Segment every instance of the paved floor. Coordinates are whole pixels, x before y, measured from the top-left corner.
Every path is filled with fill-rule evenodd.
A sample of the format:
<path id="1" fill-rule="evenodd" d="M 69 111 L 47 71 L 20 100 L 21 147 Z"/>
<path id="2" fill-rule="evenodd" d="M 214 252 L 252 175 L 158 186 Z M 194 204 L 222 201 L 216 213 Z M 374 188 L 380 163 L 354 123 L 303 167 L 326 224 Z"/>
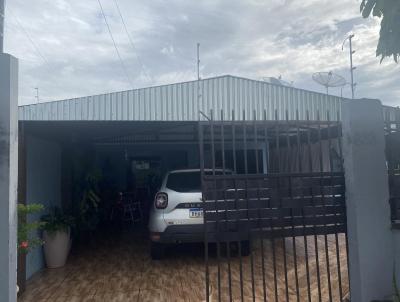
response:
<path id="1" fill-rule="evenodd" d="M 171 250 L 163 261 L 152 261 L 148 254 L 148 244 L 143 235 L 129 235 L 125 234 L 97 242 L 73 253 L 65 267 L 60 269 L 45 270 L 37 274 L 28 282 L 26 290 L 17 301 L 28 302 L 95 301 L 205 301 L 205 279 L 204 258 L 201 245 L 184 246 Z M 251 272 L 251 261 L 253 261 L 254 285 L 255 301 L 263 301 L 264 287 L 269 301 L 275 301 L 273 255 L 270 241 L 264 241 L 265 288 L 263 285 L 261 248 L 259 240 L 253 250 L 253 257 L 242 257 L 243 295 L 246 301 L 252 301 L 253 291 Z M 307 281 L 304 238 L 296 238 L 296 258 L 298 286 L 296 286 L 293 240 L 290 238 L 285 240 L 288 293 L 289 301 L 296 301 L 298 287 L 299 301 L 308 301 Z M 286 301 L 285 263 L 283 240 L 274 241 L 275 251 L 278 301 Z M 312 301 L 318 301 L 317 270 L 314 237 L 309 237 L 307 241 L 310 284 Z M 328 236 L 329 255 L 332 301 L 339 301 L 337 260 L 334 236 Z M 329 289 L 327 279 L 327 269 L 324 249 L 325 243 L 323 236 L 318 236 L 320 286 L 322 301 L 329 301 Z M 241 297 L 240 282 L 240 257 L 230 258 L 232 299 L 239 302 Z M 218 273 L 217 257 L 211 255 L 210 262 L 211 301 L 218 301 L 217 279 Z M 345 295 L 348 290 L 344 237 L 339 235 L 339 249 L 343 290 Z M 229 301 L 228 262 L 225 258 L 220 267 L 222 301 Z"/>

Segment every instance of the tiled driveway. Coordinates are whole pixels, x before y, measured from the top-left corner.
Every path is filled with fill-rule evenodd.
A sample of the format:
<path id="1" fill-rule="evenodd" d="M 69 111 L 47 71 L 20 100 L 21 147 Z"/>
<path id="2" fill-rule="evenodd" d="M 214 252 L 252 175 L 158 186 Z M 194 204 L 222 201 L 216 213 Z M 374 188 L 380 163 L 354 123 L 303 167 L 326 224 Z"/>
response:
<path id="1" fill-rule="evenodd" d="M 172 250 L 167 258 L 161 261 L 152 261 L 148 254 L 148 244 L 143 235 L 124 235 L 101 241 L 74 252 L 65 268 L 41 271 L 28 282 L 26 291 L 18 300 L 19 302 L 102 301 L 205 301 L 205 288 L 204 259 L 201 246 L 197 245 L 187 246 Z M 303 238 L 297 238 L 296 245 L 300 301 L 307 301 L 307 281 Z M 286 259 L 289 301 L 296 301 L 296 288 L 292 239 L 286 239 Z M 278 301 L 285 301 L 285 288 L 283 246 L 283 240 L 275 241 L 277 279 L 278 287 Z M 255 301 L 263 301 L 262 265 L 260 244 L 256 241 L 257 245 L 253 251 Z M 265 250 L 266 294 L 274 302 L 274 283 L 271 245 L 269 241 L 265 241 Z M 308 239 L 310 281 L 313 301 L 318 299 L 317 270 L 315 258 L 314 237 Z M 334 236 L 328 236 L 330 250 L 329 257 L 331 276 L 333 301 L 339 301 L 338 297 L 336 255 Z M 234 301 L 240 301 L 239 257 L 230 258 L 232 274 L 232 297 Z M 252 301 L 252 290 L 250 257 L 244 257 L 243 262 L 244 297 L 246 301 Z M 325 254 L 320 253 L 321 290 L 322 300 L 327 302 L 328 294 Z M 339 236 L 342 273 L 344 292 L 347 293 L 347 269 L 343 236 Z M 229 301 L 227 270 L 227 260 L 221 267 L 222 301 Z M 211 257 L 210 265 L 213 301 L 218 301 L 216 286 L 217 272 L 216 257 Z M 319 250 L 324 246 L 323 235 L 318 238 Z"/>

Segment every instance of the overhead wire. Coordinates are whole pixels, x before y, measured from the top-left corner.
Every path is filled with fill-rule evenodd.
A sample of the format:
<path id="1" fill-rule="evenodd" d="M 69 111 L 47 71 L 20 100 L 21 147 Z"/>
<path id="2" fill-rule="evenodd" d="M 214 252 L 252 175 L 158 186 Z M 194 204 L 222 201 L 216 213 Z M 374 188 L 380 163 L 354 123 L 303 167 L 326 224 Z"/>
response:
<path id="1" fill-rule="evenodd" d="M 145 66 L 139 55 L 136 47 L 135 46 L 127 28 L 127 26 L 118 4 L 117 0 L 114 0 L 114 3 L 116 7 L 121 20 L 126 34 L 128 38 L 130 44 L 139 63 L 141 67 L 143 73 L 150 81 L 152 84 L 154 81 L 154 80 L 149 74 L 147 71 Z"/>
<path id="2" fill-rule="evenodd" d="M 27 30 L 11 10 L 8 7 L 8 13 L 10 13 L 13 18 L 22 32 L 27 38 L 32 45 L 35 51 L 39 57 L 43 60 L 46 65 L 49 65 L 49 63 L 45 56 L 43 54 L 38 46 L 34 41 Z"/>
<path id="3" fill-rule="evenodd" d="M 132 89 L 134 88 L 133 82 L 132 81 L 127 71 L 126 67 L 122 58 L 119 51 L 112 33 L 108 22 L 102 5 L 100 0 L 97 0 L 98 4 L 99 4 L 102 15 L 104 19 L 110 36 L 112 41 L 118 57 L 125 75 Z"/>

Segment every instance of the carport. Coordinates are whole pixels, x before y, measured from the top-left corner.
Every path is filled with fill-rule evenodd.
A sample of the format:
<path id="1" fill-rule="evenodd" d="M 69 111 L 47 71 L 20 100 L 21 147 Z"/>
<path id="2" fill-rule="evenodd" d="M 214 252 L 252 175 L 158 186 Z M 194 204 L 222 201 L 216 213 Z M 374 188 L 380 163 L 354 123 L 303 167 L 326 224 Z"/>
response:
<path id="1" fill-rule="evenodd" d="M 22 161 L 21 170 L 27 172 L 20 175 L 20 187 L 26 190 L 20 190 L 21 199 L 44 204 L 47 208 L 60 207 L 74 215 L 81 194 L 80 187 L 85 178 L 98 175 L 98 193 L 101 200 L 98 208 L 94 217 L 86 217 L 90 220 L 95 219 L 89 229 L 90 233 L 103 223 L 123 220 L 125 225 L 134 225 L 136 229 L 145 230 L 148 216 L 148 211 L 163 174 L 170 170 L 198 167 L 197 122 L 163 122 L 89 121 L 28 121 L 20 123 L 20 148 Z M 121 193 L 125 194 L 129 193 L 139 206 L 130 217 L 131 213 L 117 213 L 114 208 L 119 200 Z M 43 266 L 43 260 L 38 250 L 27 255 L 28 264 L 26 273 L 28 277 Z M 84 234 L 87 238 L 94 234 Z"/>
<path id="2" fill-rule="evenodd" d="M 232 112 L 236 112 L 236 120 L 256 121 L 303 120 L 327 120 L 326 112 L 332 112 L 331 121 L 339 118 L 336 114 L 340 108 L 340 98 L 283 86 L 229 76 L 224 76 L 203 80 L 134 90 L 25 106 L 20 107 L 20 162 L 19 201 L 23 203 L 39 202 L 49 207 L 58 206 L 67 209 L 76 204 L 76 175 L 100 171 L 103 177 L 102 220 L 109 220 L 113 205 L 120 192 L 134 192 L 144 214 L 142 220 L 127 232 L 125 228 L 117 228 L 119 236 L 115 237 L 115 229 L 99 228 L 92 245 L 88 244 L 73 251 L 70 261 L 65 268 L 57 271 L 42 271 L 44 266 L 42 252 L 40 248 L 28 254 L 25 259 L 20 259 L 20 276 L 31 278 L 23 301 L 37 301 L 41 300 L 67 301 L 65 294 L 75 296 L 94 297 L 96 293 L 105 299 L 121 292 L 121 301 L 132 299 L 153 301 L 160 297 L 171 295 L 171 300 L 189 300 L 198 301 L 204 290 L 198 287 L 204 283 L 202 255 L 197 247 L 175 251 L 177 256 L 160 263 L 151 262 L 147 254 L 146 214 L 162 175 L 171 169 L 199 168 L 199 152 L 198 121 L 232 119 Z M 269 153 L 265 148 L 254 144 L 248 146 L 249 150 L 259 150 L 261 171 L 266 172 Z M 197 281 L 186 285 L 188 276 Z M 250 168 L 253 160 L 249 157 Z M 88 284 L 81 280 L 89 280 Z"/>

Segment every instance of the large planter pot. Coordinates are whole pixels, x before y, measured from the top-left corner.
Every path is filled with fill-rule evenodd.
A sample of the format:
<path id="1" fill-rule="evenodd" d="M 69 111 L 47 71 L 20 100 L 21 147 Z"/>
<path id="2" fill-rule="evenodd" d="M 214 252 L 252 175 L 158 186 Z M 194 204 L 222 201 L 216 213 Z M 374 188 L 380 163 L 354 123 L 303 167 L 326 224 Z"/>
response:
<path id="1" fill-rule="evenodd" d="M 48 268 L 58 268 L 64 266 L 67 260 L 70 248 L 70 230 L 68 229 L 67 231 L 63 231 L 49 232 L 45 231 L 43 232 L 44 246 L 44 251 L 46 262 Z"/>

